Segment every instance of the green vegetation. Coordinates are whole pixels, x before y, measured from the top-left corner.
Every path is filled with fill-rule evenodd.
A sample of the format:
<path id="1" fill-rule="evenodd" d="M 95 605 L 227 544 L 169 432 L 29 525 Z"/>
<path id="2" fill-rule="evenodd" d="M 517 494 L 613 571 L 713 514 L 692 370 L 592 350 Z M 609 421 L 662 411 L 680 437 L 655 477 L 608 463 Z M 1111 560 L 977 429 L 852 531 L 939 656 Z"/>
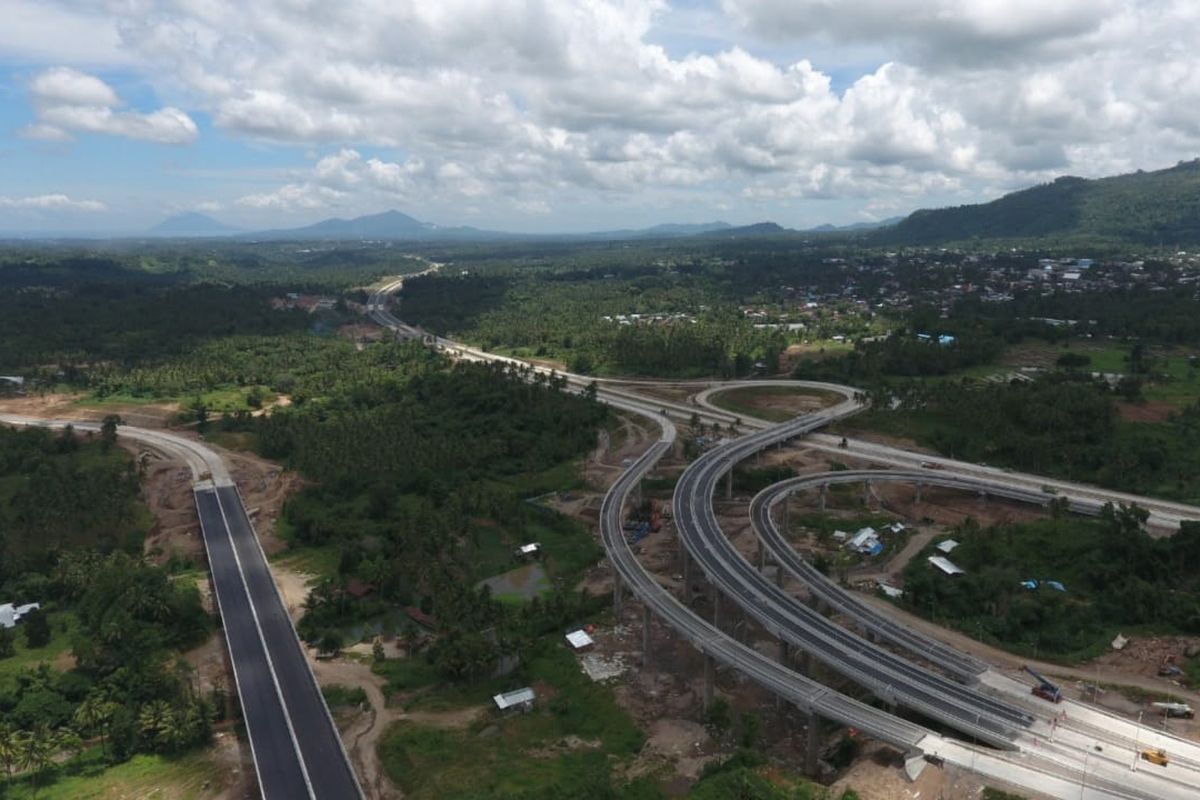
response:
<path id="1" fill-rule="evenodd" d="M 261 453 L 297 469 L 315 483 L 287 503 L 280 528 L 297 551 L 290 557 L 298 568 L 317 576 L 299 630 L 304 637 L 328 650 L 381 632 L 399 633 L 412 624 L 400 609 L 414 605 L 437 620 L 439 639 L 427 654 L 442 676 L 465 681 L 485 672 L 503 652 L 518 652 L 528 637 L 575 617 L 594 603 L 566 590 L 602 553 L 587 529 L 526 499 L 579 483 L 575 459 L 594 446 L 596 431 L 606 418 L 604 406 L 561 391 L 561 382 L 492 366 L 465 364 L 454 366 L 420 345 L 382 344 L 317 360 L 302 377 L 322 393 L 257 419 L 243 414 L 221 420 L 220 428 L 251 433 Z M 478 582 L 516 566 L 512 550 L 529 541 L 541 541 L 548 586 L 539 602 L 502 606 Z"/>
<path id="2" fill-rule="evenodd" d="M 781 408 L 771 408 L 770 400 L 778 398 L 785 404 L 793 398 L 814 397 L 827 404 L 837 398 L 831 393 L 798 387 L 775 386 L 742 387 L 717 392 L 710 396 L 711 402 L 718 407 L 745 418 L 757 418 L 774 422 L 783 422 L 792 419 L 797 413 Z"/>
<path id="3" fill-rule="evenodd" d="M 991 787 L 985 787 L 982 796 L 982 800 L 1025 800 L 1024 796 L 1004 791 Z"/>
<path id="4" fill-rule="evenodd" d="M 0 426 L 0 585 L 24 571 L 27 566 L 43 565 L 48 552 L 84 546 L 140 552 L 142 539 L 151 526 L 143 506 L 136 502 L 140 481 L 134 463 L 124 452 L 91 435 L 81 435 L 69 428 L 57 433 L 46 429 L 20 430 Z"/>
<path id="5" fill-rule="evenodd" d="M 540 695 L 531 713 L 482 720 L 463 730 L 446 730 L 405 722 L 394 724 L 380 744 L 380 757 L 391 778 L 412 798 L 464 799 L 553 798 L 617 798 L 626 796 L 615 782 L 614 763 L 626 762 L 641 748 L 643 736 L 631 719 L 615 703 L 611 690 L 590 681 L 554 636 L 531 648 L 520 671 L 508 679 L 509 685 L 538 685 Z M 489 698 L 482 686 L 474 692 L 473 702 L 487 702 Z"/>
<path id="6" fill-rule="evenodd" d="M 694 317 L 678 312 L 704 306 L 707 294 L 693 279 L 666 274 L 652 274 L 620 280 L 601 276 L 503 277 L 446 278 L 430 276 L 407 282 L 402 295 L 405 318 L 487 348 L 525 357 L 551 359 L 564 363 L 572 371 L 587 374 L 627 374 L 687 377 L 717 374 L 727 376 L 748 374 L 756 361 L 763 360 L 773 369 L 787 341 L 778 333 L 757 330 L 731 307 L 715 307 Z M 617 316 L 638 316 L 618 321 Z"/>
<path id="7" fill-rule="evenodd" d="M 899 244 L 934 244 L 980 240 L 1068 240 L 1147 245 L 1200 243 L 1200 161 L 1189 161 L 1165 170 L 1135 173 L 1094 180 L 1063 176 L 1053 182 L 1010 194 L 988 203 L 916 212 L 895 226 L 866 237 L 869 241 Z"/>
<path id="8" fill-rule="evenodd" d="M 178 754 L 209 740 L 217 706 L 195 693 L 176 654 L 206 638 L 211 628 L 194 583 L 171 581 L 165 570 L 149 566 L 140 559 L 146 512 L 137 500 L 138 474 L 127 454 L 113 446 L 107 434 L 85 442 L 70 429 L 57 434 L 41 429 L 15 430 L 0 428 L 0 516 L 6 533 L 0 567 L 0 596 L 15 604 L 38 602 L 43 608 L 24 617 L 0 642 L 0 759 L 10 783 L 37 791 L 57 776 L 99 771 L 99 762 L 120 763 L 136 753 Z M 101 756 L 77 756 L 85 739 L 99 738 Z M 43 492 L 58 489 L 53 498 Z"/>
<path id="9" fill-rule="evenodd" d="M 62 767 L 54 783 L 36 783 L 27 777 L 14 778 L 3 795 L 8 800 L 116 800 L 120 798 L 165 796 L 178 800 L 198 800 L 212 795 L 212 787 L 220 785 L 223 769 L 206 753 L 193 753 L 177 756 L 138 754 L 121 764 L 110 765 L 98 748 L 91 748 Z"/>
<path id="10" fill-rule="evenodd" d="M 913 611 L 1018 652 L 1071 662 L 1098 654 L 1118 632 L 1138 630 L 1188 634 L 1200 633 L 1200 600 L 1197 595 L 1200 554 L 1200 524 L 1185 522 L 1173 538 L 1152 538 L 1141 529 L 1145 511 L 1109 508 L 1100 520 L 1088 520 L 1057 513 L 1051 518 L 1027 523 L 1000 525 L 984 530 L 971 519 L 948 533 L 960 543 L 952 558 L 967 574 L 951 579 L 929 566 L 924 557 L 936 553 L 932 545 L 904 571 L 904 603 Z M 1045 583 L 1049 580 L 1061 582 L 1067 591 L 1061 593 Z M 1023 588 L 1021 581 L 1038 581 L 1037 589 Z"/>
<path id="11" fill-rule="evenodd" d="M 366 704 L 368 700 L 365 691 L 362 687 L 351 687 L 335 684 L 321 686 L 322 693 L 329 707 L 346 706 L 356 707 Z"/>
<path id="12" fill-rule="evenodd" d="M 1125 389 L 1110 390 L 1107 385 L 1080 373 L 1059 372 L 1034 381 L 1008 384 L 980 384 L 969 381 L 900 384 L 881 391 L 872 411 L 841 424 L 843 430 L 873 430 L 909 437 L 946 455 L 965 460 L 1005 466 L 1054 477 L 1091 482 L 1121 490 L 1191 502 L 1200 501 L 1200 403 L 1193 403 L 1164 423 L 1133 423 L 1120 420 L 1116 403 Z"/>

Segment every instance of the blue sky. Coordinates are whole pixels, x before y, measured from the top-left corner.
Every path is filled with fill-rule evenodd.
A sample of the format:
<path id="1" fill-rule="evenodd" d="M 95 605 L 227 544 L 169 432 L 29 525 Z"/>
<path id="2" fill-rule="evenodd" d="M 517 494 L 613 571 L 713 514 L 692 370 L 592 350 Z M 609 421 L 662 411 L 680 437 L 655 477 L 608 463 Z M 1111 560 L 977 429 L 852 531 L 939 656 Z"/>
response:
<path id="1" fill-rule="evenodd" d="M 812 0 L 445 0 L 356 0 L 335 4 L 260 0 L 252 16 L 231 0 L 101 0 L 0 0 L 0 230 L 129 232 L 144 229 L 172 213 L 195 210 L 245 228 L 286 226 L 395 208 L 427 221 L 529 231 L 585 230 L 680 221 L 778 222 L 792 227 L 880 219 L 925 206 L 973 202 L 1066 173 L 1092 176 L 1163 166 L 1198 155 L 1200 72 L 1191 48 L 1200 26 L 1192 3 L 1169 0 L 1062 0 L 1056 4 L 1011 0 L 998 12 L 993 0 L 864 0 L 851 4 Z"/>

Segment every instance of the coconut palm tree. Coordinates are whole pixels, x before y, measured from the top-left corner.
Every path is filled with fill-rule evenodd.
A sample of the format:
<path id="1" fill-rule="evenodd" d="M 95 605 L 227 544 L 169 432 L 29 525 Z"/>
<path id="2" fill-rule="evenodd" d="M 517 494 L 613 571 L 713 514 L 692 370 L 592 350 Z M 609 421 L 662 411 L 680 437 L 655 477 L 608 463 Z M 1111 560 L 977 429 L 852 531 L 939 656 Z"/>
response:
<path id="1" fill-rule="evenodd" d="M 108 699 L 102 692 L 94 691 L 85 698 L 73 715 L 73 722 L 80 733 L 87 736 L 98 735 L 101 740 L 102 752 L 107 758 L 107 734 L 109 725 L 117 708 L 116 704 Z"/>
<path id="2" fill-rule="evenodd" d="M 10 725 L 0 726 L 0 765 L 5 770 L 6 781 L 10 779 L 20 759 L 20 750 L 17 731 Z"/>
<path id="3" fill-rule="evenodd" d="M 31 783 L 35 797 L 46 774 L 54 764 L 54 757 L 59 750 L 57 733 L 44 724 L 39 724 L 31 731 L 25 731 L 18 734 L 18 763 L 22 769 L 31 773 Z"/>

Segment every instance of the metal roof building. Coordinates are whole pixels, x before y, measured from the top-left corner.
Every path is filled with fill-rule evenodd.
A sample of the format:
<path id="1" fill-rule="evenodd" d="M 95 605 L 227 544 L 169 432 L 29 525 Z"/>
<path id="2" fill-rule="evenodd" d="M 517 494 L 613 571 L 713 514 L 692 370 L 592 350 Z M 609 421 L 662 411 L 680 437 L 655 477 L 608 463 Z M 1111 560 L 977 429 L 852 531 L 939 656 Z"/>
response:
<path id="1" fill-rule="evenodd" d="M 532 706 L 535 698 L 535 694 L 532 688 L 526 687 L 511 692 L 495 695 L 493 699 L 498 709 L 502 711 L 506 711 L 515 708 L 528 711 Z"/>
<path id="2" fill-rule="evenodd" d="M 946 574 L 952 576 L 965 574 L 965 571 L 942 556 L 930 556 L 927 561 Z"/>

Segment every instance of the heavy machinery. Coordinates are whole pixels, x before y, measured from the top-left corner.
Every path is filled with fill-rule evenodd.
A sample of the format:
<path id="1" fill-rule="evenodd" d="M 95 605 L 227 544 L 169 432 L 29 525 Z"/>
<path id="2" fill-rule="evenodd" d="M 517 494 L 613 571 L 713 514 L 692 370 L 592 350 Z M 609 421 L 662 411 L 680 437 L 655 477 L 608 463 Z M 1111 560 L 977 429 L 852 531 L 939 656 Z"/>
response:
<path id="1" fill-rule="evenodd" d="M 1031 688 L 1031 694 L 1054 703 L 1061 703 L 1063 698 L 1060 687 L 1051 682 L 1028 666 L 1026 665 L 1021 668 L 1037 680 L 1039 684 Z"/>
<path id="2" fill-rule="evenodd" d="M 1165 750 L 1161 749 L 1146 749 L 1141 751 L 1140 756 L 1142 759 L 1154 764 L 1165 767 L 1169 765 L 1169 758 Z"/>
<path id="3" fill-rule="evenodd" d="M 1182 669 L 1174 663 L 1174 656 L 1167 656 L 1162 662 L 1157 673 L 1159 677 L 1180 677 L 1183 673 Z"/>

